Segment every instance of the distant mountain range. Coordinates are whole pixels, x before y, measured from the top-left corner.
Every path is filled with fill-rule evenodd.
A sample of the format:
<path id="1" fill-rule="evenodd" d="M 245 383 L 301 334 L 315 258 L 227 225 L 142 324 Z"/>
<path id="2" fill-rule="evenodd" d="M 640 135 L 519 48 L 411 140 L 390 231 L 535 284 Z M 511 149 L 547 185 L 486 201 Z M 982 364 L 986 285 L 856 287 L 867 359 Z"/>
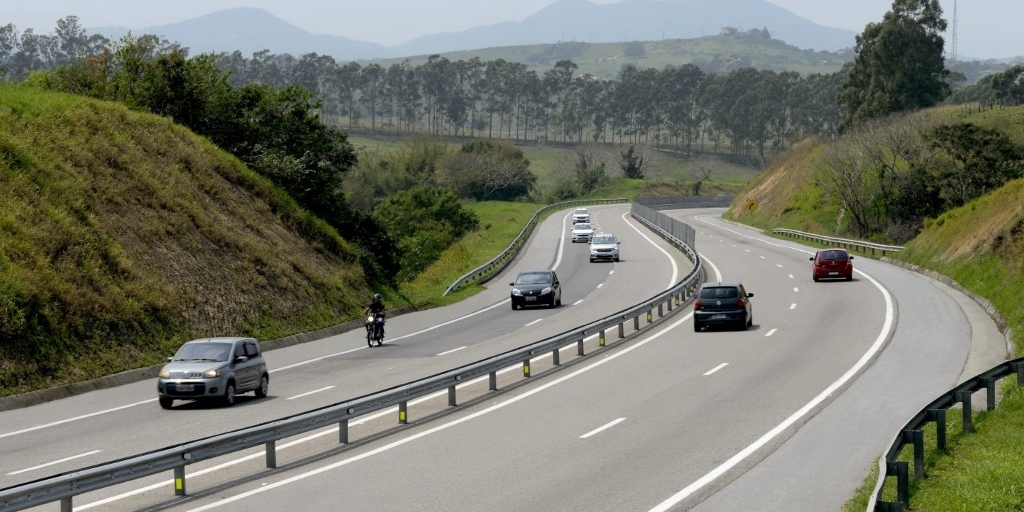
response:
<path id="1" fill-rule="evenodd" d="M 312 52 L 331 56 L 340 61 L 413 56 L 486 48 L 574 41 L 597 43 L 693 38 L 721 33 L 726 27 L 740 31 L 767 28 L 774 38 L 802 49 L 834 51 L 854 46 L 856 33 L 848 30 L 820 26 L 765 0 L 625 0 L 619 3 L 598 5 L 586 0 L 559 0 L 520 22 L 506 22 L 469 29 L 461 32 L 429 35 L 392 47 L 335 36 L 313 34 L 277 18 L 264 10 L 252 8 L 230 9 L 174 24 L 131 30 L 135 34 L 155 34 L 188 47 L 193 54 L 240 51 L 246 56 L 265 49 L 277 54 L 287 53 L 296 56 Z M 130 30 L 122 27 L 100 27 L 87 29 L 117 40 Z"/>

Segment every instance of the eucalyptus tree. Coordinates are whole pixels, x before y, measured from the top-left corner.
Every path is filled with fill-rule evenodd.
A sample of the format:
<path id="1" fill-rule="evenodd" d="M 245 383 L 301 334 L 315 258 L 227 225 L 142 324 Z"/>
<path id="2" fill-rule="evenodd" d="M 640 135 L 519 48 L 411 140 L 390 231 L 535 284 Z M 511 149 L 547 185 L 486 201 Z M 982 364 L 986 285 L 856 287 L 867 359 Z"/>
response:
<path id="1" fill-rule="evenodd" d="M 377 131 L 377 117 L 386 96 L 385 83 L 384 77 L 385 73 L 384 69 L 377 63 L 372 63 L 362 68 L 360 75 L 360 93 L 359 102 L 366 110 L 369 114 L 371 131 Z"/>
<path id="2" fill-rule="evenodd" d="M 404 62 L 392 64 L 389 68 L 387 74 L 388 89 L 392 97 L 394 105 L 394 113 L 398 121 L 396 125 L 398 131 L 413 131 L 415 124 L 418 120 L 418 115 L 422 97 L 420 90 L 420 84 L 415 69 L 407 58 Z"/>
<path id="3" fill-rule="evenodd" d="M 5 79 L 11 70 L 13 63 L 13 58 L 19 48 L 18 33 L 14 25 L 9 23 L 7 25 L 0 27 L 0 79 Z"/>
<path id="4" fill-rule="evenodd" d="M 679 67 L 668 68 L 662 71 L 659 77 L 659 87 L 663 97 L 667 102 L 665 114 L 669 128 L 673 135 L 682 138 L 685 143 L 685 151 L 692 151 L 692 143 L 700 123 L 700 85 L 705 78 L 704 72 L 698 67 L 690 62 Z"/>
<path id="5" fill-rule="evenodd" d="M 20 36 L 19 51 L 14 54 L 11 60 L 11 74 L 18 77 L 27 77 L 31 72 L 46 69 L 50 66 L 53 41 L 51 36 L 44 34 L 37 34 L 30 28 L 24 31 Z"/>
<path id="6" fill-rule="evenodd" d="M 559 60 L 552 68 L 544 73 L 544 84 L 553 99 L 554 122 L 561 128 L 562 140 L 565 141 L 568 132 L 566 122 L 569 118 L 570 98 L 572 91 L 574 73 L 579 66 L 570 60 Z"/>
<path id="7" fill-rule="evenodd" d="M 334 58 L 328 55 L 320 55 L 314 52 L 301 55 L 292 71 L 290 82 L 301 86 L 323 98 L 328 88 L 329 70 L 336 65 Z"/>
<path id="8" fill-rule="evenodd" d="M 943 32 L 948 28 L 938 0 L 896 0 L 881 22 L 868 24 L 863 33 L 857 36 L 855 50 L 857 54 L 852 68 L 844 81 L 840 101 L 843 106 L 843 126 L 849 128 L 866 120 L 896 112 L 911 111 L 936 105 L 949 94 L 949 71 L 945 68 Z"/>
<path id="9" fill-rule="evenodd" d="M 335 91 L 342 110 L 348 119 L 348 127 L 351 128 L 357 125 L 360 118 L 360 111 L 357 107 L 358 92 L 362 86 L 363 77 L 361 64 L 353 61 L 341 66 L 333 67 L 330 82 Z"/>

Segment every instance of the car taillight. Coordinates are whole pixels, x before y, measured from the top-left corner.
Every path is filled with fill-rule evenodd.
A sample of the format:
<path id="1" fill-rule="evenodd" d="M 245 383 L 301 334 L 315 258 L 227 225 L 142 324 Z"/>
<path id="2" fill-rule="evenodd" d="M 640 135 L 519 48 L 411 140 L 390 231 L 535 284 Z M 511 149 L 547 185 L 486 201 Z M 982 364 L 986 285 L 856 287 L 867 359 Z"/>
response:
<path id="1" fill-rule="evenodd" d="M 737 303 L 737 307 L 745 307 L 745 300 L 742 298 L 738 298 Z"/>
<path id="2" fill-rule="evenodd" d="M 700 299 L 696 299 L 694 303 L 694 309 L 700 309 L 701 307 L 701 301 Z"/>

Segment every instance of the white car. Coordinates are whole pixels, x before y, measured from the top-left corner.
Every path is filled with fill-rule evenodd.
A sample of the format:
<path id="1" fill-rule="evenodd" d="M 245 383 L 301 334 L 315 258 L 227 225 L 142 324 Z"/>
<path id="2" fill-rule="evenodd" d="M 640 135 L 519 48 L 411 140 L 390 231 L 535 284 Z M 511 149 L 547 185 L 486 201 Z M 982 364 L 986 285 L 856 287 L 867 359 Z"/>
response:
<path id="1" fill-rule="evenodd" d="M 572 233 L 572 243 L 581 242 L 590 242 L 594 235 L 594 229 L 590 223 L 582 222 L 584 223 L 578 223 L 573 226 Z"/>
<path id="2" fill-rule="evenodd" d="M 586 208 L 576 208 L 573 214 L 573 224 L 582 223 L 590 223 L 591 219 L 589 210 Z"/>
<path id="3" fill-rule="evenodd" d="M 614 235 L 609 233 L 602 233 L 593 236 L 590 246 L 590 262 L 594 262 L 598 260 L 611 260 L 617 262 L 619 261 L 619 245 L 620 243 Z"/>

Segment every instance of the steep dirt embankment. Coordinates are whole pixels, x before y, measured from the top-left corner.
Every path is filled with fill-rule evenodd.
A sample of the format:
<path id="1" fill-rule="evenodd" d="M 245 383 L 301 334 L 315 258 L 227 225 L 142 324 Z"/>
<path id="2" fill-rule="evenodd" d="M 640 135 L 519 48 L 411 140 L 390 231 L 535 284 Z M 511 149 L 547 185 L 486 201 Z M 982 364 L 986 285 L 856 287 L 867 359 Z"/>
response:
<path id="1" fill-rule="evenodd" d="M 220 335 L 250 335 L 265 338 L 312 330 L 353 318 L 370 292 L 352 248 L 331 229 L 296 206 L 289 197 L 212 144 L 164 118 L 132 112 L 123 106 L 0 84 L 0 390 L 0 396 L 70 382 L 157 363 L 187 338 Z"/>

